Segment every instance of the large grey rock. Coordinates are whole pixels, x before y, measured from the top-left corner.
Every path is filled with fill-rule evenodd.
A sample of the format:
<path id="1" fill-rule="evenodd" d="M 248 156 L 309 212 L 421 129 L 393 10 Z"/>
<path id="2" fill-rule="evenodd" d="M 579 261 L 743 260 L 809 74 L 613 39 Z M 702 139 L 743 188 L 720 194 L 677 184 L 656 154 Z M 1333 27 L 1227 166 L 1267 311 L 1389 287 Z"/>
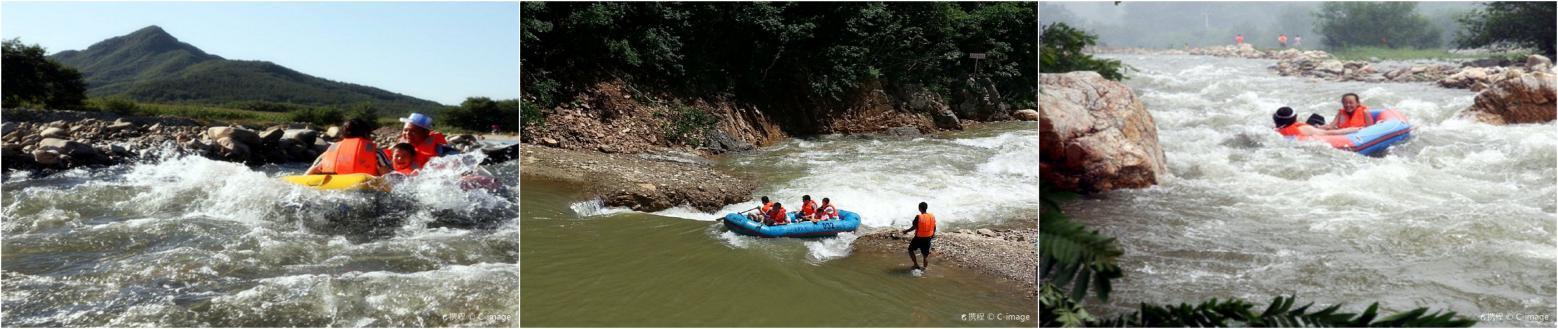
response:
<path id="1" fill-rule="evenodd" d="M 1062 74 L 1040 74 L 1040 127 L 1041 179 L 1062 189 L 1087 193 L 1107 191 L 1122 188 L 1138 188 L 1157 184 L 1159 175 L 1167 173 L 1165 156 L 1158 142 L 1156 125 L 1145 106 L 1128 87 L 1118 82 L 1107 80 L 1094 72 L 1082 71 Z"/>
<path id="2" fill-rule="evenodd" d="M 66 129 L 58 127 L 49 127 L 41 131 L 38 135 L 45 138 L 57 138 L 61 139 L 70 138 L 66 130 Z"/>
<path id="3" fill-rule="evenodd" d="M 912 137 L 916 137 L 921 135 L 920 131 L 916 127 L 908 126 L 904 126 L 902 127 L 894 127 L 887 129 L 886 134 L 891 136 Z"/>
<path id="4" fill-rule="evenodd" d="M 314 143 L 319 135 L 318 131 L 310 129 L 286 129 L 282 137 L 283 140 L 293 140 L 305 145 Z"/>

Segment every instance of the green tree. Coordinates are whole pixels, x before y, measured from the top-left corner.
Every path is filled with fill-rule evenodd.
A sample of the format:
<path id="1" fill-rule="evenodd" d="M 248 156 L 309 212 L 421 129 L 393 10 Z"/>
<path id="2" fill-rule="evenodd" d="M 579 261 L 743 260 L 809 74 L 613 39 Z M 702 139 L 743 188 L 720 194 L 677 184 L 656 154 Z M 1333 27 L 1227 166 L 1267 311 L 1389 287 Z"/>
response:
<path id="1" fill-rule="evenodd" d="M 44 57 L 44 49 L 36 45 L 27 46 L 17 38 L 3 41 L 3 54 L 0 54 L 0 64 L 3 68 L 3 82 L 0 82 L 0 89 L 4 89 L 3 102 L 3 107 L 39 106 L 51 109 L 73 110 L 82 108 L 84 104 L 86 87 L 79 72 Z"/>
<path id="2" fill-rule="evenodd" d="M 1441 44 L 1441 29 L 1416 10 L 1417 4 L 1412 2 L 1325 2 L 1316 14 L 1317 32 L 1324 36 L 1324 46 L 1333 49 L 1340 49 L 1352 47 L 1413 48 L 1438 48 Z"/>
<path id="3" fill-rule="evenodd" d="M 1097 59 L 1083 52 L 1084 48 L 1093 45 L 1097 42 L 1097 37 L 1079 29 L 1074 28 L 1064 23 L 1056 23 L 1046 26 L 1041 37 L 1040 64 L 1039 68 L 1042 72 L 1053 73 L 1063 73 L 1077 71 L 1095 71 L 1105 78 L 1118 81 L 1125 78 L 1122 69 L 1122 65 L 1118 60 Z"/>
<path id="4" fill-rule="evenodd" d="M 1458 47 L 1467 48 L 1508 45 L 1537 49 L 1548 57 L 1553 58 L 1555 54 L 1555 31 L 1552 27 L 1555 20 L 1555 10 L 1558 6 L 1551 2 L 1488 2 L 1484 7 L 1464 17 L 1460 20 L 1465 30 L 1457 36 L 1455 43 Z"/>

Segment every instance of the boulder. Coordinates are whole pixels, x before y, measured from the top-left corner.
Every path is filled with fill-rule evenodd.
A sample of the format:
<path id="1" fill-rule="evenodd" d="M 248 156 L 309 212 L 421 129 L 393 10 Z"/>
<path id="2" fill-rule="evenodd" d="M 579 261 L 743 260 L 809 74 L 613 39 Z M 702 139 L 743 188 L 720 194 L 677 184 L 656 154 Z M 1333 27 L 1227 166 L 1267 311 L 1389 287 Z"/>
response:
<path id="1" fill-rule="evenodd" d="M 216 140 L 216 145 L 218 146 L 221 156 L 231 159 L 239 159 L 246 158 L 250 152 L 250 146 L 231 136 L 225 136 Z"/>
<path id="2" fill-rule="evenodd" d="M 1506 74 L 1517 74 L 1517 76 L 1506 78 L 1491 84 L 1487 88 L 1476 95 L 1472 106 L 1464 110 L 1460 115 L 1478 121 L 1496 125 L 1530 123 L 1543 123 L 1553 121 L 1558 114 L 1558 110 L 1555 106 L 1555 75 L 1544 72 L 1522 73 L 1512 71 Z"/>
<path id="3" fill-rule="evenodd" d="M 60 139 L 69 138 L 67 132 L 64 128 L 56 127 L 49 127 L 41 131 L 38 135 L 45 138 L 58 138 Z"/>
<path id="4" fill-rule="evenodd" d="M 952 130 L 962 130 L 963 126 L 961 122 L 954 111 L 944 106 L 940 109 L 932 112 L 932 121 L 937 128 Z"/>
<path id="5" fill-rule="evenodd" d="M 1128 87 L 1118 82 L 1106 80 L 1095 72 L 1081 71 L 1062 74 L 1040 74 L 1039 116 L 1041 161 L 1040 165 L 1041 179 L 1061 189 L 1086 193 L 1102 192 L 1122 188 L 1139 188 L 1156 184 L 1160 175 L 1167 172 L 1164 154 L 1158 142 L 1156 125 L 1145 106 Z"/>
<path id="6" fill-rule="evenodd" d="M 37 164 L 47 166 L 53 166 L 60 163 L 60 153 L 55 150 L 36 149 L 31 152 L 34 160 Z"/>
<path id="7" fill-rule="evenodd" d="M 319 132 L 311 129 L 286 129 L 283 133 L 282 140 L 291 140 L 303 145 L 313 144 L 319 136 Z"/>
<path id="8" fill-rule="evenodd" d="M 285 127 L 272 127 L 257 135 L 259 138 L 260 142 L 254 145 L 278 145 L 280 141 L 285 135 Z"/>
<path id="9" fill-rule="evenodd" d="M 894 127 L 887 129 L 886 134 L 891 136 L 910 137 L 916 137 L 921 135 L 920 131 L 916 127 L 908 126 L 903 126 L 901 127 Z"/>
<path id="10" fill-rule="evenodd" d="M 1315 70 L 1326 73 L 1336 74 L 1340 74 L 1344 73 L 1346 69 L 1344 65 L 1341 61 L 1335 60 L 1328 60 L 1320 63 L 1315 69 Z"/>
<path id="11" fill-rule="evenodd" d="M 551 147 L 556 147 L 560 146 L 560 143 L 556 139 L 548 137 L 545 137 L 541 139 L 542 146 L 543 145 Z"/>
<path id="12" fill-rule="evenodd" d="M 1550 70 L 1553 64 L 1551 60 L 1544 56 L 1535 54 L 1531 54 L 1526 59 L 1526 68 L 1532 71 L 1545 71 Z"/>
<path id="13" fill-rule="evenodd" d="M 1039 114 L 1036 110 L 1030 109 L 1022 109 L 1024 110 L 1019 110 L 1013 113 L 1013 117 L 1019 120 L 1028 121 L 1037 121 L 1039 118 Z"/>

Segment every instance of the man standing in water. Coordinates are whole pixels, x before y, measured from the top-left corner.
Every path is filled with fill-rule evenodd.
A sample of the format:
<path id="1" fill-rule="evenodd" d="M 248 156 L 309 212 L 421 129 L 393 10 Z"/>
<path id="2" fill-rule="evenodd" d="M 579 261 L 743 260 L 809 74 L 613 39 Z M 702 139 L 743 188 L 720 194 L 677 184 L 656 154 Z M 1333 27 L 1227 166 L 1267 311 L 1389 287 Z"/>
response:
<path id="1" fill-rule="evenodd" d="M 1237 34 L 1235 38 L 1236 45 L 1242 45 L 1244 40 L 1244 36 L 1243 38 L 1242 34 Z"/>
<path id="2" fill-rule="evenodd" d="M 1287 48 L 1287 42 L 1288 38 L 1285 34 L 1280 34 L 1278 38 L 1279 44 L 1281 48 Z"/>
<path id="3" fill-rule="evenodd" d="M 1332 122 L 1324 127 L 1325 129 L 1360 128 L 1367 127 L 1375 123 L 1373 117 L 1369 114 L 1368 107 L 1361 104 L 1358 95 L 1353 93 L 1347 93 L 1342 96 L 1342 108 L 1338 111 L 1337 115 L 1332 118 Z"/>
<path id="4" fill-rule="evenodd" d="M 920 213 L 913 219 L 911 227 L 901 232 L 905 234 L 911 231 L 915 232 L 915 236 L 911 241 L 908 247 L 908 253 L 911 258 L 911 262 L 916 270 L 927 270 L 929 261 L 929 255 L 931 247 L 931 241 L 934 237 L 936 229 L 936 221 L 935 216 L 927 212 L 928 204 L 922 201 L 918 206 Z M 924 265 L 921 265 L 919 260 L 915 256 L 915 251 L 918 249 L 924 257 Z"/>

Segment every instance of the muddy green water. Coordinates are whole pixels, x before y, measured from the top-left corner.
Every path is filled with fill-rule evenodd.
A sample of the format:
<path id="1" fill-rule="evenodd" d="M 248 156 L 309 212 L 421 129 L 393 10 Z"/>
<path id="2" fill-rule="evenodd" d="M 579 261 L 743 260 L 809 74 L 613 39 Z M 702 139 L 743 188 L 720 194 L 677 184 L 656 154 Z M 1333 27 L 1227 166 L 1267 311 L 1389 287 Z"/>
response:
<path id="1" fill-rule="evenodd" d="M 907 256 L 897 251 L 854 250 L 851 235 L 827 239 L 764 239 L 736 236 L 711 219 L 716 214 L 678 208 L 652 214 L 594 207 L 588 198 L 566 183 L 521 179 L 521 325 L 528 327 L 583 326 L 1034 326 L 1037 306 L 1031 291 L 1013 291 L 1015 285 L 984 274 L 932 262 L 932 271 L 920 278 L 910 274 Z M 905 224 L 916 199 L 944 206 L 949 227 L 984 227 L 1032 215 L 1032 202 L 954 203 L 986 192 L 993 201 L 1016 196 L 992 192 L 1024 193 L 1037 187 L 1029 172 L 1015 169 L 1037 156 L 1019 157 L 1025 144 L 1036 144 L 1036 133 L 1020 125 L 1000 125 L 945 138 L 887 139 L 845 137 L 783 143 L 754 154 L 722 160 L 721 167 L 750 171 L 761 169 L 759 192 L 783 199 L 798 197 L 801 190 L 849 201 L 845 209 L 861 211 L 866 227 L 876 228 Z M 889 160 L 927 156 L 948 158 L 939 165 L 915 167 L 924 174 L 911 178 L 874 166 L 908 166 L 907 162 Z M 840 181 L 848 175 L 858 183 L 823 188 L 823 183 Z M 812 150 L 811 157 L 794 157 L 795 149 Z M 918 187 L 934 183 L 944 194 Z M 751 206 L 739 203 L 726 210 Z"/>

